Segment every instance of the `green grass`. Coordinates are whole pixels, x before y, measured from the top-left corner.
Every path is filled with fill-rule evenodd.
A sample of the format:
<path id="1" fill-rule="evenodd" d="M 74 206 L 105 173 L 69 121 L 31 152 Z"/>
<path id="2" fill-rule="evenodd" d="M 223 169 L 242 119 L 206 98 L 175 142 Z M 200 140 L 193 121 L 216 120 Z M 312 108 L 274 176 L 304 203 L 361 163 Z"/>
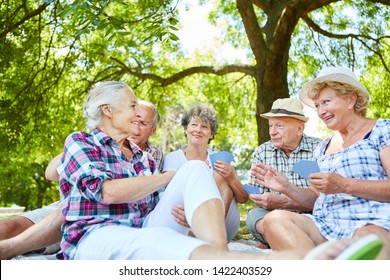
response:
<path id="1" fill-rule="evenodd" d="M 234 238 L 234 240 L 242 240 L 240 239 L 247 240 L 251 240 L 252 238 L 252 236 L 249 230 L 246 226 L 246 220 L 247 214 L 249 211 L 250 210 L 256 206 L 252 201 L 248 201 L 247 203 L 243 204 L 239 204 L 240 216 L 240 227 L 237 234 Z"/>
<path id="2" fill-rule="evenodd" d="M 252 236 L 246 226 L 246 217 L 249 210 L 255 207 L 255 204 L 251 201 L 246 202 L 248 203 L 243 204 L 239 204 L 240 216 L 240 227 L 237 234 L 234 238 L 234 240 L 251 240 Z M 7 219 L 16 216 L 18 216 L 14 214 L 1 214 L 0 216 L 0 220 Z"/>
<path id="3" fill-rule="evenodd" d="M 0 214 L 0 220 L 3 220 L 17 216 L 19 215 L 11 214 Z"/>

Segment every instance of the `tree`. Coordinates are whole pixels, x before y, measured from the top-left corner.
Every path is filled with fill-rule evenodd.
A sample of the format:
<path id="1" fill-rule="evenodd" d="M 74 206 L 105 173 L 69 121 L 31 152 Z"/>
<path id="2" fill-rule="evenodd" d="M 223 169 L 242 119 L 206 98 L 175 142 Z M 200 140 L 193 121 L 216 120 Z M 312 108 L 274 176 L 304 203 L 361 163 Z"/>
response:
<path id="1" fill-rule="evenodd" d="M 217 110 L 222 124 L 214 143 L 218 148 L 234 150 L 244 147 L 247 160 L 255 145 L 268 139 L 267 124 L 258 114 L 269 110 L 274 99 L 293 95 L 305 80 L 315 75 L 322 64 L 342 64 L 357 69 L 361 73 L 369 73 L 371 65 L 388 72 L 386 25 L 389 19 L 389 1 L 369 1 L 255 0 L 219 1 L 210 18 L 215 25 L 223 25 L 220 41 L 230 41 L 235 47 L 247 50 L 248 56 L 246 66 L 239 61 L 232 63 L 220 63 L 212 53 L 189 59 L 185 57 L 175 34 L 179 22 L 176 7 L 178 1 L 157 0 L 139 1 L 127 0 L 105 1 L 68 1 L 46 0 L 40 2 L 23 0 L 0 2 L 0 108 L 0 155 L 1 159 L 0 176 L 7 179 L 0 183 L 0 201 L 7 202 L 12 198 L 32 207 L 45 203 L 48 198 L 42 197 L 33 201 L 27 201 L 26 197 L 35 197 L 39 188 L 49 193 L 56 189 L 56 185 L 46 186 L 38 180 L 35 174 L 43 178 L 43 171 L 48 161 L 61 151 L 65 137 L 72 131 L 82 129 L 81 104 L 86 91 L 98 81 L 111 79 L 128 81 L 139 97 L 156 103 L 162 113 L 172 112 L 178 117 L 181 110 L 194 102 L 210 102 Z M 179 143 L 181 133 L 169 128 L 174 144 Z M 368 60 L 369 54 L 375 54 L 376 59 Z M 378 96 L 382 96 L 384 89 L 378 88 Z M 376 106 L 386 106 L 386 103 L 372 103 Z M 380 107 L 373 113 L 384 111 Z"/>
<path id="2" fill-rule="evenodd" d="M 44 180 L 44 171 L 49 160 L 61 151 L 65 138 L 71 131 L 83 129 L 84 125 L 80 112 L 84 92 L 96 81 L 89 81 L 85 72 L 99 64 L 98 60 L 88 56 L 88 46 L 84 46 L 83 37 L 94 31 L 99 32 L 103 29 L 110 31 L 107 40 L 115 40 L 115 36 L 121 37 L 126 34 L 123 29 L 124 24 L 136 24 L 143 21 L 138 16 L 137 11 L 144 12 L 146 17 L 154 21 L 166 14 L 160 11 L 167 8 L 156 1 L 141 1 L 135 15 L 138 19 L 131 23 L 123 22 L 105 15 L 99 20 L 97 15 L 103 14 L 109 1 L 76 1 L 70 4 L 65 1 L 56 1 L 46 0 L 41 3 L 34 1 L 3 1 L 0 5 L 0 74 L 2 81 L 0 85 L 0 174 L 2 179 L 0 185 L 0 200 L 2 204 L 16 203 L 32 209 L 59 198 L 57 184 Z M 150 33 L 155 32 L 155 27 L 152 27 Z M 159 28 L 161 32 L 165 29 Z"/>
<path id="3" fill-rule="evenodd" d="M 390 112 L 388 88 L 390 87 L 390 73 L 385 71 L 382 72 L 380 71 L 382 62 L 379 57 L 371 57 L 368 61 L 368 69 L 364 77 L 364 83 L 371 89 L 370 96 L 370 103 L 369 110 L 368 114 L 374 118 L 390 118 Z M 383 49 L 383 57 L 388 61 L 390 56 L 389 55 L 389 48 Z"/>
<path id="4" fill-rule="evenodd" d="M 384 69 L 388 70 L 388 66 L 381 53 L 381 49 L 386 43 L 385 26 L 382 21 L 386 23 L 389 18 L 389 1 L 380 0 L 376 1 L 347 1 L 325 0 L 316 1 L 308 0 L 299 0 L 295 1 L 285 0 L 276 1 L 256 0 L 236 0 L 236 10 L 232 9 L 233 1 L 222 1 L 219 6 L 220 10 L 231 14 L 230 19 L 237 19 L 238 11 L 253 57 L 253 64 L 245 65 L 236 64 L 216 66 L 195 66 L 180 70 L 169 76 L 160 75 L 155 72 L 146 71 L 142 66 L 142 71 L 125 62 L 118 63 L 118 69 L 111 69 L 113 73 L 131 74 L 141 80 L 150 80 L 162 87 L 166 87 L 186 77 L 196 74 L 203 74 L 226 75 L 230 73 L 240 73 L 252 77 L 256 84 L 256 113 L 258 144 L 269 139 L 266 121 L 258 115 L 271 109 L 272 102 L 276 99 L 290 96 L 288 80 L 289 67 L 297 66 L 301 75 L 297 75 L 301 80 L 314 75 L 319 67 L 324 64 L 345 64 L 352 68 L 357 67 L 364 71 L 364 59 L 359 58 L 361 54 L 365 54 L 369 51 L 381 57 Z M 290 57 L 290 48 L 295 39 L 297 43 L 302 43 L 307 48 L 308 44 L 314 42 L 315 50 L 321 55 L 317 58 L 311 57 L 312 48 L 308 54 L 303 52 L 301 61 L 293 62 Z M 352 9 L 359 20 L 350 20 L 345 17 L 347 11 Z M 370 24 L 367 20 L 380 18 L 381 22 Z M 295 46 L 297 50 L 306 50 L 301 47 Z M 327 42 L 329 46 L 324 46 L 322 42 Z M 302 32 L 307 36 L 302 36 Z"/>

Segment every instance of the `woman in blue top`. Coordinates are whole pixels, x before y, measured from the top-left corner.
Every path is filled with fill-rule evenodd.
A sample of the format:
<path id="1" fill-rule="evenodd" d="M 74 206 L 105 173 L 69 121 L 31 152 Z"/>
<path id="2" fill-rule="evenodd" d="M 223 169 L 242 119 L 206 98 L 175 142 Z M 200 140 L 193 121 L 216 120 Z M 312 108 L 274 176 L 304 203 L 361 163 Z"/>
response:
<path id="1" fill-rule="evenodd" d="M 305 84 L 300 93 L 300 99 L 309 106 L 316 108 L 319 117 L 329 129 L 336 131 L 335 135 L 324 140 L 315 151 L 315 156 L 322 172 L 310 174 L 310 188 L 303 190 L 299 189 L 286 180 L 284 176 L 272 168 L 260 165 L 252 171 L 271 188 L 280 191 L 299 202 L 314 205 L 312 215 L 304 215 L 283 211 L 274 211 L 265 217 L 264 223 L 266 238 L 273 249 L 277 250 L 290 249 L 298 247 L 309 249 L 328 240 L 347 238 L 354 236 L 361 236 L 374 233 L 382 237 L 385 244 L 378 259 L 390 259 L 390 180 L 388 175 L 390 171 L 390 119 L 380 119 L 376 120 L 365 117 L 366 112 L 369 102 L 369 93 L 352 72 L 340 67 L 332 67 L 323 69 L 317 78 Z"/>

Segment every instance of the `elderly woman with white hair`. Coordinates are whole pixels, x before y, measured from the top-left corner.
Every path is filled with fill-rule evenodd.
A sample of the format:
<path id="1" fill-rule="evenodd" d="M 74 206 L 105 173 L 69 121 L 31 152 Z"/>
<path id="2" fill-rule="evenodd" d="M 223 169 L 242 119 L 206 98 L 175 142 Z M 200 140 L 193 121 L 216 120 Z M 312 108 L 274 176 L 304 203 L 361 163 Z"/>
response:
<path id="1" fill-rule="evenodd" d="M 299 202 L 313 205 L 313 214 L 300 214 L 280 210 L 274 211 L 265 216 L 264 223 L 265 235 L 272 249 L 277 250 L 293 249 L 298 247 L 310 249 L 328 240 L 363 236 L 374 232 L 384 240 L 384 246 L 378 258 L 385 259 L 390 259 L 390 125 L 390 119 L 370 119 L 365 116 L 369 101 L 369 94 L 367 90 L 358 80 L 354 73 L 347 69 L 339 67 L 330 67 L 321 71 L 318 77 L 304 85 L 300 93 L 301 100 L 309 106 L 316 108 L 319 117 L 335 134 L 322 142 L 314 153 L 321 172 L 313 173 L 309 176 L 310 189 L 315 191 L 318 196 L 308 195 L 309 191 L 298 188 L 292 184 L 279 172 L 268 166 L 263 166 L 268 170 L 262 173 L 260 169 L 252 171 L 264 185 L 272 189 L 280 192 Z"/>
<path id="2" fill-rule="evenodd" d="M 150 154 L 142 152 L 140 148 L 128 140 L 129 136 L 138 130 L 139 112 L 138 101 L 131 88 L 121 82 L 101 82 L 89 92 L 84 105 L 84 113 L 90 133 L 82 131 L 73 133 L 67 137 L 60 167 L 60 189 L 63 195 L 63 237 L 61 243 L 63 259 L 184 259 L 201 256 L 193 252 L 199 247 L 204 246 L 226 251 L 226 235 L 223 216 L 223 205 L 217 188 L 206 164 L 200 161 L 194 161 L 185 166 L 178 172 L 166 172 L 160 175 Z M 173 206 L 185 202 L 189 222 L 192 226 L 197 239 L 188 237 L 180 233 L 185 229 L 176 223 L 170 212 Z M 163 200 L 159 197 L 164 191 Z M 201 186 L 194 189 L 193 185 Z M 210 215 L 212 209 L 215 215 Z"/>

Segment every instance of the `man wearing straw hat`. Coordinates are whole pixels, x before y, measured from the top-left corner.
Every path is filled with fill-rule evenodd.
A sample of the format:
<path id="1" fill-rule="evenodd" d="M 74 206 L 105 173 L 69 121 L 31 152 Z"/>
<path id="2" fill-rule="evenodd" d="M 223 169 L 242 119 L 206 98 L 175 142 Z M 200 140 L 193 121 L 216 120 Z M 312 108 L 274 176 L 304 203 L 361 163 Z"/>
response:
<path id="1" fill-rule="evenodd" d="M 302 160 L 313 160 L 313 151 L 321 141 L 321 138 L 311 137 L 304 134 L 305 123 L 309 120 L 303 113 L 303 104 L 296 99 L 290 98 L 284 98 L 274 101 L 271 111 L 260 115 L 262 117 L 268 119 L 270 140 L 260 145 L 256 150 L 253 157 L 252 164 L 262 163 L 273 167 L 284 174 L 292 182 L 296 185 L 302 188 L 307 188 L 309 184 L 308 181 L 292 171 L 294 164 Z M 257 246 L 263 248 L 269 248 L 267 242 L 263 237 L 263 231 L 262 218 L 270 211 L 276 209 L 287 209 L 300 212 L 311 212 L 312 209 L 308 209 L 296 203 L 286 196 L 275 192 L 263 186 L 258 184 L 254 181 L 255 177 L 251 174 L 250 184 L 259 188 L 260 194 L 251 194 L 250 199 L 258 206 L 249 211 L 246 221 L 247 226 L 256 241 L 260 242 Z"/>

